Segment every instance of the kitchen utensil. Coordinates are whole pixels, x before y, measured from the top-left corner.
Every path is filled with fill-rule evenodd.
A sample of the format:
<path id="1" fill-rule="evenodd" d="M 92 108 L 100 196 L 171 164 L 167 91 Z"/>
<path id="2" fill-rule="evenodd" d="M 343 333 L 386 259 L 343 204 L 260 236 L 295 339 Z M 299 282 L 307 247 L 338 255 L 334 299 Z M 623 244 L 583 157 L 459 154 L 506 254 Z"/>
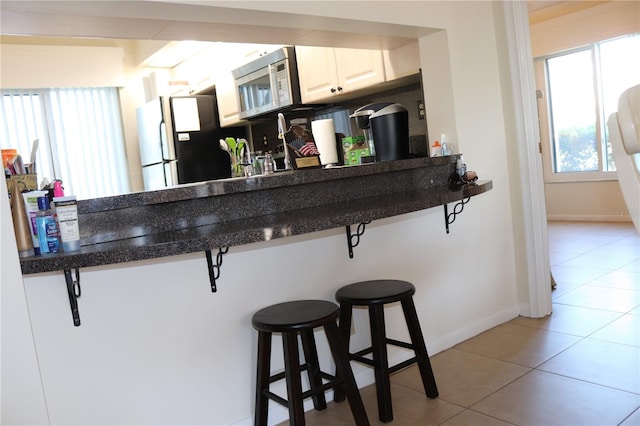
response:
<path id="1" fill-rule="evenodd" d="M 12 159 L 12 164 L 14 171 L 15 169 L 15 174 L 19 174 L 21 175 L 26 173 L 21 155 L 18 155 Z"/>
<path id="2" fill-rule="evenodd" d="M 39 139 L 35 139 L 32 144 L 32 149 L 31 151 L 29 165 L 30 163 L 30 168 L 29 172 L 32 173 L 36 173 L 36 156 L 39 145 Z"/>

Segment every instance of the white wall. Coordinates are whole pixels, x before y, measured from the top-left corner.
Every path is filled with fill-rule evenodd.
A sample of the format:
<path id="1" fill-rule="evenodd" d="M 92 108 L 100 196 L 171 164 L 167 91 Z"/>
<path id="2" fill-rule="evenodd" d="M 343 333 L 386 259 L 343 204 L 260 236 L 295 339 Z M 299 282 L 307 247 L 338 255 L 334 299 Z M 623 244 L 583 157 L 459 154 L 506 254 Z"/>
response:
<path id="1" fill-rule="evenodd" d="M 60 46 L 45 46 L 2 44 L 2 71 L 0 79 L 0 84 L 3 89 L 13 88 L 24 89 L 30 88 L 67 87 L 88 87 L 103 86 L 118 87 L 124 85 L 124 76 L 122 64 L 124 51 L 118 47 Z"/>
<path id="2" fill-rule="evenodd" d="M 636 1 L 617 1 L 609 2 L 568 15 L 530 26 L 533 57 L 539 57 L 594 43 L 600 41 L 640 31 L 640 3 Z M 632 221 L 624 200 L 617 180 L 613 181 L 557 182 L 544 184 L 548 218 L 554 220 Z M 538 82 L 538 88 L 544 87 L 544 82 Z M 548 128 L 541 131 L 548 132 Z"/>
<path id="3" fill-rule="evenodd" d="M 477 233 L 473 218 L 492 201 L 479 197 L 468 206 L 468 216 L 459 218 L 446 238 L 441 208 L 369 225 L 351 261 L 348 256 L 343 230 L 318 233 L 308 238 L 293 238 L 281 244 L 263 243 L 232 249 L 224 260 L 217 294 L 210 291 L 204 253 L 103 268 L 88 268 L 81 271 L 83 296 L 78 300 L 82 326 L 73 328 L 62 273 L 27 277 L 25 283 L 52 424 L 229 424 L 249 419 L 252 414 L 257 335 L 251 326 L 251 313 L 268 304 L 303 298 L 331 299 L 340 286 L 356 280 L 390 277 L 412 281 L 417 287 L 416 303 L 429 350 L 434 354 L 493 325 L 514 317 L 514 292 L 509 271 L 502 267 L 505 250 L 482 250 L 469 259 L 445 255 L 468 243 L 468 232 Z M 388 325 L 398 337 L 406 338 L 398 308 L 388 311 Z M 359 314 L 355 326 L 354 345 L 363 348 L 368 319 Z M 370 371 L 354 364 L 360 384 L 372 383 Z M 282 366 L 281 345 L 274 343 L 274 371 Z M 320 333 L 320 358 L 327 367 L 330 357 Z M 484 271 L 481 279 L 460 271 L 462 261 L 467 271 Z M 491 240 L 490 230 L 484 227 L 480 239 Z"/>
<path id="4" fill-rule="evenodd" d="M 48 423 L 47 412 L 36 352 L 32 335 L 26 297 L 19 264 L 17 250 L 5 180 L 0 178 L 0 334 L 1 338 L 0 351 L 0 376 L 2 380 L 0 388 L 0 425 L 22 425 L 26 424 L 39 425 Z"/>
<path id="5" fill-rule="evenodd" d="M 545 183 L 545 195 L 547 206 L 547 215 L 550 220 L 573 221 L 577 220 L 617 222 L 631 222 L 631 214 L 624 200 L 619 184 L 617 180 L 591 182 Z"/>
<path id="6" fill-rule="evenodd" d="M 200 253 L 81 270 L 82 293 L 79 303 L 82 326 L 73 328 L 62 272 L 32 275 L 23 278 L 51 424 L 248 424 L 252 423 L 256 336 L 249 321 L 254 311 L 271 303 L 300 298 L 333 299 L 334 290 L 352 281 L 386 277 L 410 280 L 417 286 L 415 301 L 429 351 L 434 354 L 518 314 L 516 264 L 525 264 L 514 256 L 509 169 L 506 153 L 504 111 L 514 105 L 504 105 L 498 53 L 505 41 L 495 36 L 502 23 L 494 20 L 492 2 L 466 2 L 404 2 L 386 2 L 366 9 L 355 3 L 252 3 L 253 8 L 270 8 L 323 16 L 354 16 L 375 21 L 421 25 L 446 30 L 420 40 L 422 66 L 429 78 L 424 81 L 430 129 L 443 129 L 453 135 L 471 170 L 477 171 L 482 179 L 493 179 L 495 189 L 472 199 L 446 235 L 442 207 L 371 223 L 367 228 L 353 259 L 348 259 L 345 233 L 340 229 L 273 242 L 234 247 L 224 259 L 218 293 L 210 293 L 204 253 Z M 395 306 L 388 311 L 388 326 L 399 337 L 406 335 L 399 310 Z M 356 314 L 354 346 L 365 346 L 367 319 Z M 373 382 L 370 370 L 354 364 L 360 385 Z M 272 411 L 271 421 L 282 420 L 287 416 L 282 409 Z M 325 345 L 320 346 L 320 356 L 325 364 L 329 358 Z M 282 364 L 277 343 L 273 369 Z M 1 217 L 3 228 L 7 223 L 6 214 Z"/>

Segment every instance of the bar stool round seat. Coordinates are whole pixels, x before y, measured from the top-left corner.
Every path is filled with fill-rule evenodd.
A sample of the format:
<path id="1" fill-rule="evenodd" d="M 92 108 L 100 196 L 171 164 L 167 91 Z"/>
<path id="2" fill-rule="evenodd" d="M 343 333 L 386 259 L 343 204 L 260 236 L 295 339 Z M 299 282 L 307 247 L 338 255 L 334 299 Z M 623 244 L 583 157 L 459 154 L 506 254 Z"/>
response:
<path id="1" fill-rule="evenodd" d="M 364 306 L 368 307 L 371 336 L 371 346 L 362 350 L 348 354 L 349 359 L 359 362 L 374 368 L 379 420 L 386 423 L 393 420 L 390 384 L 390 375 L 413 364 L 418 365 L 425 393 L 430 398 L 438 398 L 438 391 L 413 300 L 415 286 L 407 281 L 395 280 L 371 280 L 346 285 L 337 291 L 335 297 L 340 304 L 340 312 L 339 327 L 341 336 L 348 352 L 349 348 L 353 306 Z M 404 342 L 386 337 L 384 305 L 400 301 L 404 315 L 411 342 Z M 389 366 L 387 344 L 413 350 L 414 356 L 393 366 Z M 340 402 L 345 396 L 341 390 L 337 389 L 333 399 Z M 372 353 L 372 358 L 364 357 Z"/>
<path id="2" fill-rule="evenodd" d="M 291 425 L 305 425 L 303 400 L 312 397 L 315 410 L 321 410 L 327 407 L 324 392 L 329 389 L 339 387 L 345 393 L 355 421 L 357 425 L 370 425 L 350 366 L 347 351 L 340 336 L 337 324 L 340 309 L 335 303 L 322 300 L 300 300 L 271 305 L 256 312 L 252 318 L 252 325 L 258 332 L 258 347 L 256 388 L 255 425 L 267 425 L 269 398 L 288 408 Z M 316 344 L 313 330 L 319 327 L 324 328 L 337 372 L 333 375 L 320 370 Z M 270 371 L 272 333 L 281 333 L 284 357 L 284 372 L 272 375 Z M 286 399 L 270 391 L 270 384 L 281 379 L 286 379 L 287 395 Z M 307 370 L 310 389 L 302 392 L 301 372 Z M 305 362 L 300 364 L 298 344 L 298 334 L 301 339 Z"/>
<path id="3" fill-rule="evenodd" d="M 393 280 L 374 280 L 359 282 L 347 285 L 339 289 L 336 293 L 336 300 L 341 303 L 346 303 L 358 306 L 367 306 L 379 304 L 386 304 L 400 301 L 407 298 L 411 298 L 415 293 L 415 286 L 407 281 Z"/>

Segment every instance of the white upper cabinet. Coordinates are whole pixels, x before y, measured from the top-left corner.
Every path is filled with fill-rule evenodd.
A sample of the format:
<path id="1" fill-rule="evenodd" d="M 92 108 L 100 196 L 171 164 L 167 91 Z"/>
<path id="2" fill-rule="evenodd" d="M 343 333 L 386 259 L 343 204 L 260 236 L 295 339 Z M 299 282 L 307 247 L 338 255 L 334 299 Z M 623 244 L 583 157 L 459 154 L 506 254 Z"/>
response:
<path id="1" fill-rule="evenodd" d="M 384 50 L 383 53 L 386 81 L 390 81 L 416 74 L 420 72 L 420 55 L 418 42 L 416 41 L 412 43 L 392 50 Z"/>
<path id="2" fill-rule="evenodd" d="M 174 83 L 183 82 L 188 82 L 188 86 L 180 86 L 173 88 L 172 95 L 196 93 L 210 88 L 215 85 L 217 98 L 219 117 L 221 127 L 236 125 L 243 123 L 239 116 L 240 109 L 235 91 L 235 83 L 231 71 L 236 68 L 275 50 L 283 46 L 279 45 L 229 43 L 216 43 L 215 45 L 200 52 L 173 68 L 171 73 Z"/>
<path id="3" fill-rule="evenodd" d="M 302 102 L 306 104 L 341 101 L 361 94 L 368 90 L 380 90 L 386 86 L 381 83 L 396 84 L 403 78 L 420 72 L 420 59 L 418 41 L 390 51 L 308 46 L 296 46 L 296 53 Z M 222 127 L 237 125 L 245 123 L 239 116 L 240 110 L 232 70 L 282 47 L 278 45 L 229 43 L 216 43 L 215 45 L 200 52 L 172 69 L 172 79 L 174 84 L 188 82 L 188 85 L 172 87 L 172 94 L 196 93 L 210 88 L 215 85 L 217 97 L 220 123 Z"/>
<path id="4" fill-rule="evenodd" d="M 328 100 L 336 97 L 345 94 L 380 83 L 385 82 L 384 64 L 381 50 L 373 50 L 300 46 L 296 46 L 296 53 L 302 102 L 309 103 Z"/>
<path id="5" fill-rule="evenodd" d="M 242 122 L 239 116 L 240 109 L 235 89 L 235 82 L 230 69 L 221 69 L 219 73 L 216 77 L 216 93 L 220 126 L 224 127 L 236 125 Z"/>

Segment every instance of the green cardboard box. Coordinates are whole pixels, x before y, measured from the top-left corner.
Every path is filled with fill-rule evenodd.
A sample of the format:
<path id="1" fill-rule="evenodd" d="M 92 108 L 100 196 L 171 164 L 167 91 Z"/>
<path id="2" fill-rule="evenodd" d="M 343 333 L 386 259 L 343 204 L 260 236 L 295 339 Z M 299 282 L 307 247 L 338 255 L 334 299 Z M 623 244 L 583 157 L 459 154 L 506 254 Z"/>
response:
<path id="1" fill-rule="evenodd" d="M 364 136 L 356 136 L 354 137 L 346 137 L 342 139 L 342 143 L 344 156 L 344 165 L 359 165 L 361 157 L 370 155 L 369 147 L 365 142 Z"/>

